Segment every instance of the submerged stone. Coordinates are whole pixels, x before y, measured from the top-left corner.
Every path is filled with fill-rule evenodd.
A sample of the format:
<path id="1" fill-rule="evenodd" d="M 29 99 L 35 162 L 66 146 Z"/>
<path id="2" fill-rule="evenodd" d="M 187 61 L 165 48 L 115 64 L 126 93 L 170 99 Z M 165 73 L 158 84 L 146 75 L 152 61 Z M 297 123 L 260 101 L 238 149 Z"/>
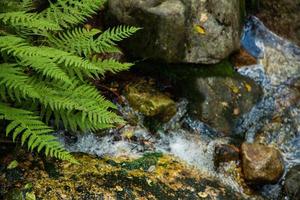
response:
<path id="1" fill-rule="evenodd" d="M 166 122 L 170 120 L 176 113 L 176 104 L 171 98 L 157 90 L 154 86 L 153 83 L 142 80 L 128 85 L 125 90 L 125 95 L 129 103 L 132 107 L 148 117 L 154 117 L 159 118 L 162 122 Z"/>
<path id="2" fill-rule="evenodd" d="M 245 179 L 251 183 L 262 184 L 269 184 L 275 183 L 280 179 L 283 174 L 284 170 L 284 165 L 282 156 L 280 152 L 275 148 L 259 144 L 251 144 L 243 143 L 241 148 L 242 160 L 242 165 Z"/>
<path id="3" fill-rule="evenodd" d="M 244 12 L 244 0 L 209 0 L 198 1 L 188 0 L 154 0 L 150 1 L 138 0 L 109 0 L 109 10 L 112 16 L 120 23 L 144 28 L 133 36 L 126 45 L 128 52 L 137 57 L 147 58 L 165 61 L 169 63 L 203 63 L 207 64 L 216 63 L 230 55 L 231 53 L 239 48 L 241 30 Z"/>

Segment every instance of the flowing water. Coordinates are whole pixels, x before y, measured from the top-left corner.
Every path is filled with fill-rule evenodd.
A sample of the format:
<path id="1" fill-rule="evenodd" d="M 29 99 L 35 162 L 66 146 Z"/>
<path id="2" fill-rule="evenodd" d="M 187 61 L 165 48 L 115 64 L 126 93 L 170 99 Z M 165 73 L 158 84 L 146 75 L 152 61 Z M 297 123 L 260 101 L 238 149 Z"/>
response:
<path id="1" fill-rule="evenodd" d="M 261 101 L 255 105 L 250 112 L 241 117 L 237 125 L 235 130 L 237 134 L 245 134 L 245 139 L 249 142 L 253 142 L 258 131 L 264 129 L 267 133 L 264 139 L 264 143 L 276 145 L 281 150 L 285 158 L 286 169 L 300 163 L 300 108 L 299 97 L 295 88 L 295 81 L 300 75 L 300 48 L 277 36 L 271 32 L 256 18 L 252 17 L 245 26 L 242 40 L 242 44 L 246 50 L 254 56 L 258 58 L 259 64 L 251 66 L 247 66 L 237 69 L 240 74 L 250 77 L 263 87 L 264 93 Z M 136 112 L 128 105 L 119 105 L 119 109 L 125 119 L 129 116 L 134 115 L 140 120 L 136 126 L 132 126 L 128 125 L 119 129 L 111 129 L 106 136 L 100 137 L 91 133 L 79 137 L 76 142 L 66 142 L 66 145 L 69 150 L 75 152 L 84 152 L 101 156 L 131 156 L 136 157 L 140 156 L 147 151 L 159 151 L 172 154 L 189 163 L 197 167 L 202 171 L 217 178 L 237 191 L 243 192 L 242 188 L 232 173 L 229 173 L 230 169 L 235 167 L 236 163 L 232 162 L 228 163 L 220 170 L 215 170 L 213 159 L 214 153 L 214 149 L 217 144 L 224 144 L 228 143 L 229 138 L 218 138 L 214 130 L 204 123 L 190 118 L 187 113 L 187 100 L 183 99 L 177 103 L 177 114 L 155 134 L 150 133 L 144 126 L 144 120 L 143 116 Z M 276 199 L 281 187 L 280 183 L 272 186 L 265 186 L 261 193 L 267 197 Z M 275 118 L 280 118 L 280 123 L 275 124 L 271 121 Z M 130 139 L 127 134 L 135 136 L 135 139 Z"/>

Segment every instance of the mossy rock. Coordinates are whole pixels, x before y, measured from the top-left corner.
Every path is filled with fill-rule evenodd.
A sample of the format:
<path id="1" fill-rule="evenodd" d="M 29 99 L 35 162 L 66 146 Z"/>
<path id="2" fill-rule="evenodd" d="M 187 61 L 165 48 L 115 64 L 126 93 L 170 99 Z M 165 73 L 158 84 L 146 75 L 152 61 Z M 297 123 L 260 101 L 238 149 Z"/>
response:
<path id="1" fill-rule="evenodd" d="M 174 101 L 168 96 L 164 94 L 155 88 L 154 84 L 150 81 L 143 80 L 139 80 L 135 82 L 128 85 L 125 90 L 125 95 L 129 102 L 132 107 L 143 114 L 148 117 L 154 117 L 162 122 L 166 122 L 170 120 L 172 116 L 176 115 L 176 105 Z"/>
<path id="2" fill-rule="evenodd" d="M 158 153 L 148 153 L 141 157 L 136 159 L 123 157 L 117 158 L 100 158 L 84 154 L 74 154 L 75 158 L 79 161 L 79 165 L 63 162 L 53 162 L 60 175 L 59 177 L 52 177 L 47 174 L 42 167 L 26 167 L 21 161 L 19 166 L 23 167 L 24 174 L 21 181 L 9 187 L 24 190 L 24 186 L 28 183 L 32 183 L 31 192 L 38 199 L 115 199 L 159 199 L 163 200 L 174 199 L 244 199 L 243 195 L 233 191 L 227 186 L 223 185 L 215 179 L 204 174 L 171 156 Z M 11 184 L 6 181 L 1 180 L 4 185 Z"/>

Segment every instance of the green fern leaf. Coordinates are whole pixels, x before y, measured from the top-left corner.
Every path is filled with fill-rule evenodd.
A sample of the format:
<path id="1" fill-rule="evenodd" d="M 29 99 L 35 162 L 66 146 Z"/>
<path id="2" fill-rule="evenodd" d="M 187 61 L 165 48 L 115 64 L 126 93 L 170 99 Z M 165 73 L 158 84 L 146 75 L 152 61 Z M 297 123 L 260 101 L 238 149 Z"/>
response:
<path id="1" fill-rule="evenodd" d="M 17 26 L 25 27 L 30 29 L 47 30 L 61 30 L 60 26 L 58 24 L 54 23 L 53 22 L 46 19 L 40 18 L 37 14 L 31 13 L 27 13 L 23 11 L 18 11 L 20 12 L 14 12 L 0 13 L 0 20 L 3 24 L 19 27 Z"/>
<path id="2" fill-rule="evenodd" d="M 19 109 L 13 108 L 5 104 L 0 103 L 0 116 L 7 120 L 12 121 L 13 125 L 9 126 L 7 129 L 7 134 L 12 133 L 14 140 L 25 131 L 27 133 L 27 137 L 25 139 L 29 138 L 28 141 L 28 148 L 32 150 L 41 145 L 43 145 L 43 147 L 47 147 L 52 153 L 51 155 L 63 160 L 67 160 L 74 163 L 77 163 L 71 154 L 65 150 L 61 144 L 56 140 L 56 138 L 50 135 L 48 135 L 54 131 L 40 121 L 38 117 L 34 116 L 34 114 L 26 110 Z M 22 142 L 24 144 L 24 137 Z M 41 146 L 39 149 L 41 150 Z"/>
<path id="3" fill-rule="evenodd" d="M 78 24 L 82 23 L 88 18 L 97 13 L 95 12 L 100 9 L 106 1 L 104 0 L 80 0 L 82 1 L 74 0 L 59 0 L 55 3 L 50 3 L 50 7 L 40 14 L 41 15 L 45 17 L 50 21 L 54 21 L 62 26 L 66 28 L 68 28 Z"/>
<path id="4" fill-rule="evenodd" d="M 115 46 L 116 46 L 116 42 L 122 41 L 122 40 L 127 38 L 131 36 L 141 28 L 132 27 L 130 26 L 126 26 L 120 25 L 122 26 L 115 27 L 111 29 L 109 29 L 103 32 L 95 41 L 97 47 L 98 48 L 94 51 L 103 53 L 107 52 L 107 48 L 109 50 Z"/>

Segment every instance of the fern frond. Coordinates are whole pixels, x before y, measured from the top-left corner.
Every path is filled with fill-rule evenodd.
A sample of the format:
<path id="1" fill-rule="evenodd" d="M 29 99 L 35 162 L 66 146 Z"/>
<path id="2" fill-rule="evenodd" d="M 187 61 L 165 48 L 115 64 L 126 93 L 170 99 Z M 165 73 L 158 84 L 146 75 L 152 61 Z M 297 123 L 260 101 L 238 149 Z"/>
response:
<path id="1" fill-rule="evenodd" d="M 43 18 L 40 18 L 37 14 L 33 13 L 27 13 L 23 11 L 18 11 L 20 12 L 14 12 L 0 13 L 0 21 L 6 25 L 8 25 L 18 27 L 18 26 L 27 28 L 31 29 L 46 30 L 61 30 L 60 26 L 58 24 Z"/>
<path id="2" fill-rule="evenodd" d="M 32 68 L 38 72 L 40 72 L 46 77 L 48 77 L 53 78 L 53 79 L 62 81 L 68 84 L 72 84 L 72 82 L 68 75 L 67 75 L 65 71 L 52 61 L 52 59 L 50 58 L 38 56 L 22 56 L 21 58 L 20 56 L 21 62 L 19 63 L 23 66 L 27 66 Z"/>
<path id="3" fill-rule="evenodd" d="M 121 63 L 113 59 L 108 59 L 102 60 L 95 57 L 92 60 L 92 62 L 100 68 L 105 72 L 109 72 L 116 73 L 122 71 L 127 70 L 134 64 L 130 63 Z"/>
<path id="4" fill-rule="evenodd" d="M 36 116 L 30 111 L 14 108 L 0 102 L 0 116 L 4 119 L 11 121 L 11 123 L 7 126 L 6 131 L 6 135 L 12 134 L 13 140 L 14 142 L 18 136 L 21 136 L 21 144 L 23 145 L 27 140 L 27 145 L 29 150 L 34 150 L 35 148 L 39 152 L 44 148 L 46 156 L 56 157 L 56 158 L 69 161 L 74 163 L 78 163 L 77 162 L 70 153 L 66 151 L 62 145 L 57 141 L 56 137 L 55 137 L 50 134 L 54 131 L 46 125 Z"/>
<path id="5" fill-rule="evenodd" d="M 57 48 L 80 55 L 84 54 L 85 56 L 89 55 L 94 51 L 97 49 L 93 37 L 101 32 L 100 30 L 96 29 L 86 30 L 88 29 L 82 28 L 76 28 L 74 29 L 63 33 L 59 33 L 57 36 L 49 35 L 48 36 L 48 40 L 50 45 Z"/>
<path id="6" fill-rule="evenodd" d="M 5 0 L 5 9 L 0 8 L 0 24 L 4 26 L 0 31 L 0 53 L 5 63 L 0 64 L 0 97 L 2 102 L 6 102 L 10 104 L 0 103 L 0 119 L 5 119 L 12 122 L 7 126 L 6 134 L 11 134 L 14 141 L 20 137 L 22 146 L 26 141 L 30 150 L 43 151 L 48 155 L 75 162 L 73 158 L 51 134 L 52 130 L 32 113 L 40 113 L 43 120 L 50 124 L 54 121 L 59 128 L 62 123 L 66 129 L 74 131 L 96 131 L 100 129 L 112 127 L 119 124 L 124 123 L 123 119 L 114 112 L 116 106 L 101 95 L 98 90 L 87 81 L 87 77 L 93 78 L 108 72 L 115 73 L 129 68 L 132 64 L 126 63 L 120 63 L 113 59 L 105 60 L 98 59 L 101 53 L 120 52 L 116 43 L 130 36 L 139 29 L 134 27 L 122 26 L 106 30 L 103 34 L 97 29 L 73 28 L 77 27 L 83 27 L 83 23 L 103 6 L 106 0 L 49 0 L 49 8 L 42 8 L 38 1 L 28 0 Z M 15 108 L 10 107 L 11 103 Z"/>
<path id="7" fill-rule="evenodd" d="M 59 65 L 64 65 L 64 66 L 74 70 L 79 77 L 81 73 L 90 76 L 93 74 L 104 73 L 103 69 L 95 65 L 90 61 L 81 57 L 75 55 L 71 53 L 54 48 L 45 46 L 35 47 L 37 46 L 31 46 L 23 39 L 19 37 L 13 36 L 0 36 L 0 51 L 9 54 L 13 55 L 17 57 L 32 56 L 36 56 L 48 58 L 52 60 L 55 63 Z"/>
<path id="8" fill-rule="evenodd" d="M 57 36 L 49 35 L 47 36 L 51 46 L 62 49 L 69 52 L 76 53 L 79 55 L 83 55 L 87 56 L 93 53 L 119 52 L 121 51 L 115 47 L 117 42 L 122 40 L 130 36 L 140 29 L 138 28 L 126 26 L 120 26 L 115 28 L 109 29 L 101 34 L 100 36 L 95 39 L 93 38 L 101 32 L 101 31 L 97 29 L 88 30 L 84 28 L 76 28 L 70 31 L 65 32 L 63 33 L 59 33 Z"/>
<path id="9" fill-rule="evenodd" d="M 6 1 L 2 0 L 4 1 L 0 1 L 0 13 L 4 12 L 21 11 L 28 11 L 32 9 L 33 8 L 33 4 L 32 0 L 24 0 L 20 2 L 20 0 L 12 0 Z"/>
<path id="10" fill-rule="evenodd" d="M 131 36 L 141 28 L 131 27 L 133 26 L 127 26 L 121 25 L 107 30 L 102 33 L 95 41 L 95 42 L 97 46 L 98 47 L 96 52 L 98 52 L 105 53 L 107 49 L 111 49 L 112 47 L 116 46 L 116 42 L 122 41 L 122 40 L 127 38 Z"/>
<path id="11" fill-rule="evenodd" d="M 29 77 L 18 68 L 16 64 L 2 63 L 4 64 L 0 64 L 0 85 L 3 85 L 2 92 L 5 92 L 4 87 L 9 92 L 9 96 L 13 99 L 17 99 L 19 102 L 21 98 L 25 98 L 29 97 L 33 99 L 39 98 L 39 95 L 31 85 L 28 85 Z"/>
<path id="12" fill-rule="evenodd" d="M 73 26 L 79 24 L 83 23 L 86 19 L 90 17 L 98 11 L 103 5 L 106 1 L 107 0 L 80 0 L 82 1 L 74 0 L 59 0 L 55 3 L 50 3 L 50 7 L 41 13 L 41 15 L 47 18 L 48 20 L 53 21 L 59 24 L 63 27 L 68 28 Z"/>
<path id="13" fill-rule="evenodd" d="M 80 130 L 86 131 L 91 130 L 101 124 L 106 124 L 109 126 L 124 123 L 124 122 L 116 113 L 108 111 L 110 109 L 116 109 L 115 105 L 109 101 L 105 100 L 93 86 L 79 82 L 76 86 L 76 81 L 74 81 L 73 85 L 68 87 L 67 85 L 63 86 L 62 85 L 54 84 L 53 85 L 44 83 L 38 79 L 31 79 L 33 81 L 26 83 L 35 89 L 38 92 L 39 96 L 38 100 L 45 109 L 50 108 L 51 112 L 47 114 L 53 116 L 53 113 L 60 113 L 60 111 L 64 112 L 69 113 L 71 118 L 77 114 L 81 116 L 81 122 L 77 118 L 74 123 L 77 126 L 71 126 L 74 127 L 82 129 Z M 70 123 L 64 123 L 64 127 L 70 127 Z M 88 127 L 88 123 L 92 127 L 84 129 L 81 127 Z M 73 130 L 77 130 L 74 128 L 70 129 Z"/>

